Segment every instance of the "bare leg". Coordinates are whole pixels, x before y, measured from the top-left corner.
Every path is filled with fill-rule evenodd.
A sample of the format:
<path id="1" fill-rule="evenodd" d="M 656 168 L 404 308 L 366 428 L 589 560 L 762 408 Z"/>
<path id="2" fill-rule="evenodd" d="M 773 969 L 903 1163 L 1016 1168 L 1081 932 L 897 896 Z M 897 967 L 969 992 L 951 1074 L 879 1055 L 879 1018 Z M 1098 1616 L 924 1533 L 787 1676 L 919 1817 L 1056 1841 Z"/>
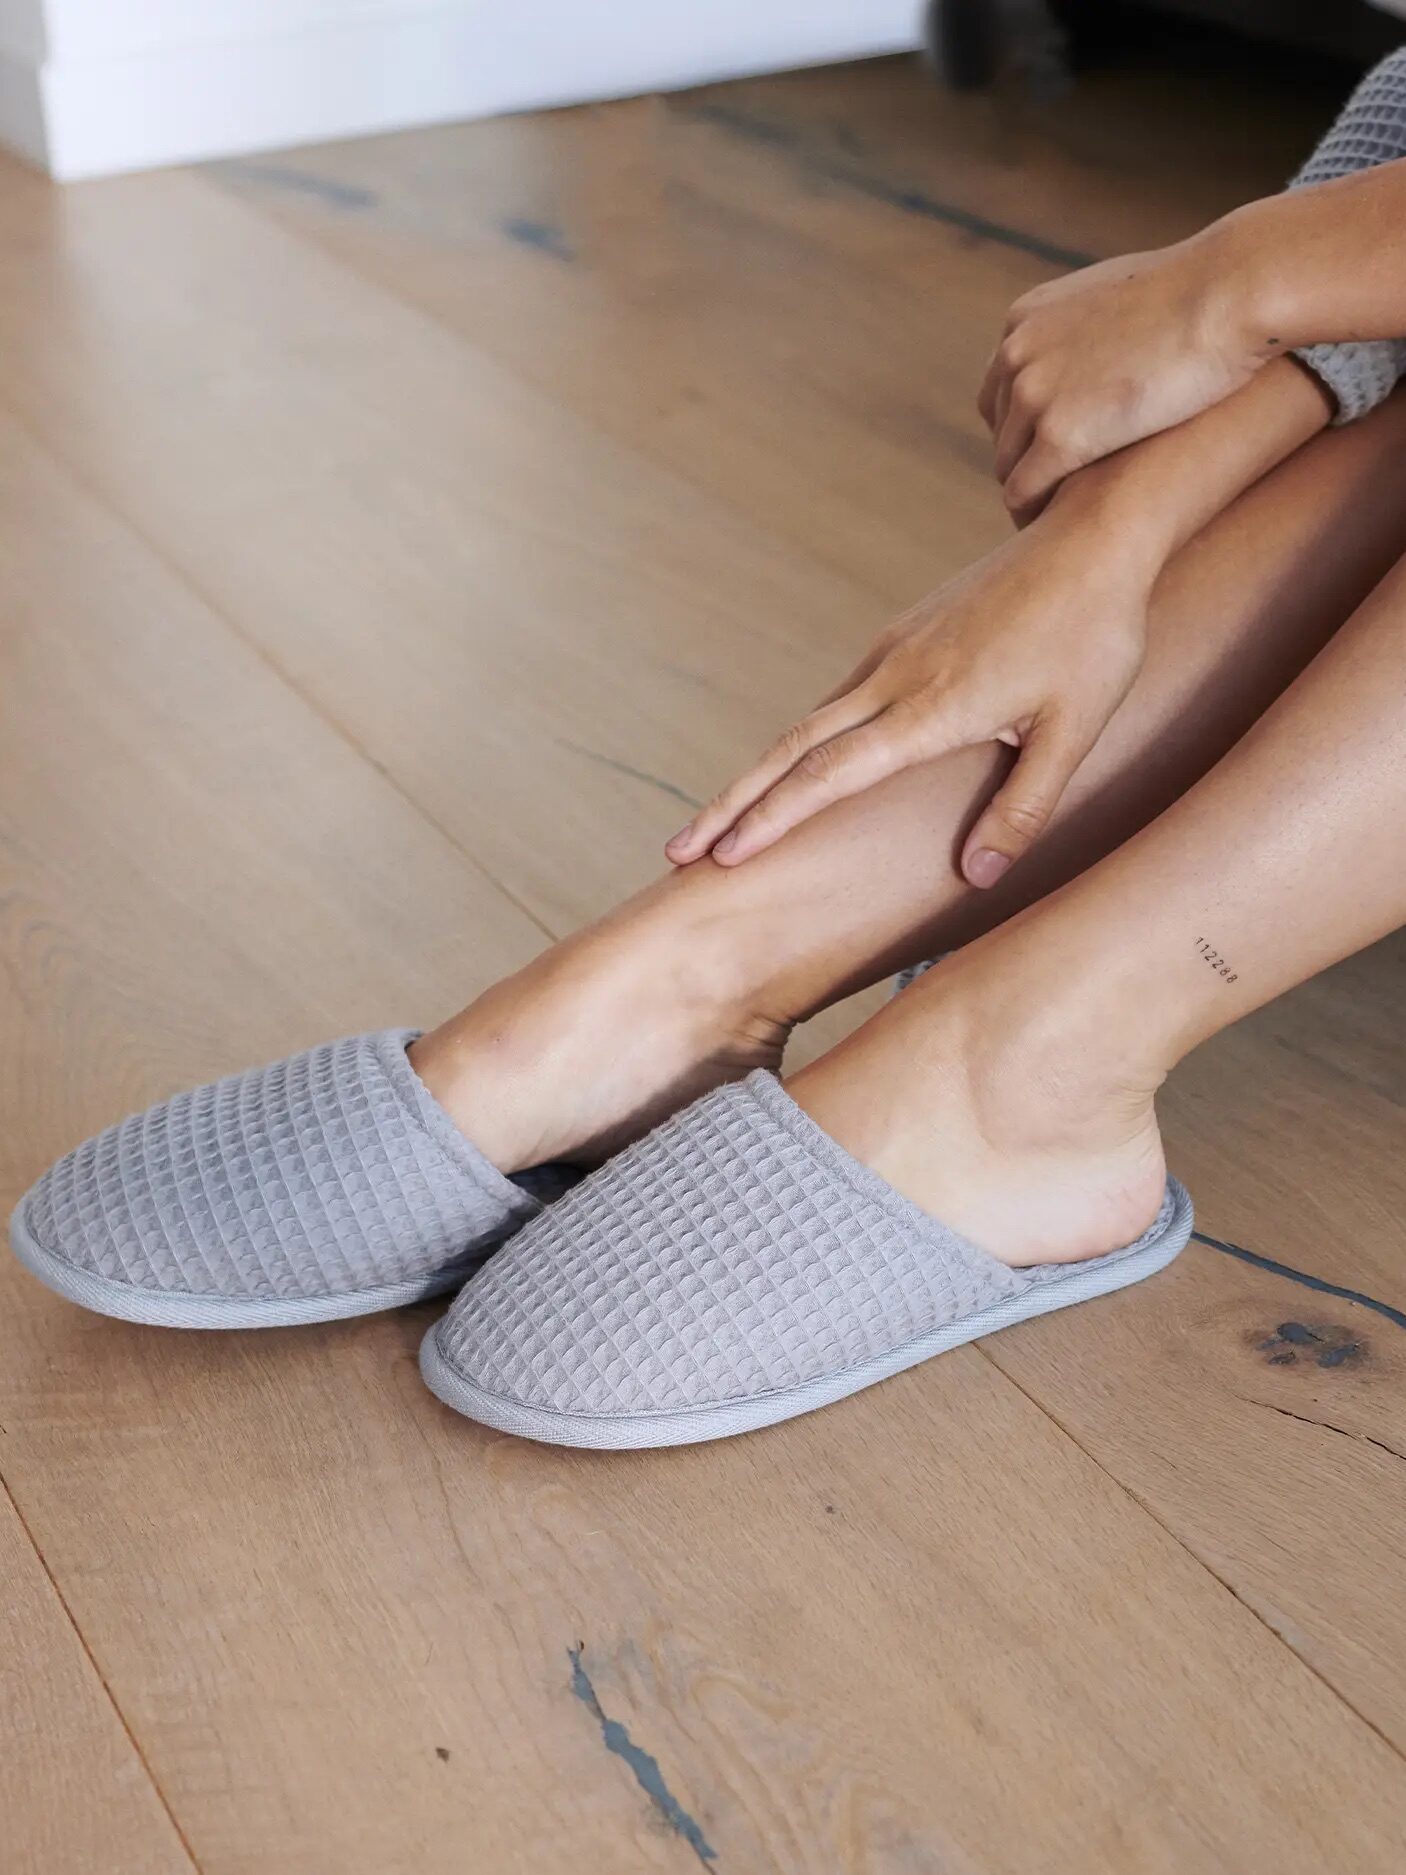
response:
<path id="1" fill-rule="evenodd" d="M 415 1045 L 415 1066 L 458 1122 L 506 1170 L 554 1156 L 601 1157 L 697 1093 L 756 1064 L 776 1065 L 792 1023 L 913 959 L 974 937 L 1078 873 L 1159 812 L 1212 766 L 1316 653 L 1406 545 L 1396 470 L 1406 438 L 1406 399 L 1396 398 L 1360 426 L 1321 437 L 1261 482 L 1200 535 L 1168 568 L 1155 597 L 1145 671 L 1068 794 L 1056 827 L 996 892 L 972 894 L 955 867 L 963 836 L 1006 758 L 1000 751 L 968 751 L 907 773 L 828 811 L 738 871 L 703 861 L 660 880 L 604 920 L 558 945 Z"/>
<path id="2" fill-rule="evenodd" d="M 1406 922 L 1406 560 L 1392 571 L 1308 669 L 1212 771 L 1148 828 L 1051 897 L 972 945 L 794 1079 L 790 1091 L 824 1128 L 906 1194 L 994 1253 L 1014 1262 L 1066 1260 L 1108 1250 L 1139 1235 L 1156 1214 L 1165 1175 L 1152 1098 L 1169 1069 L 1201 1041 L 1335 961 Z"/>

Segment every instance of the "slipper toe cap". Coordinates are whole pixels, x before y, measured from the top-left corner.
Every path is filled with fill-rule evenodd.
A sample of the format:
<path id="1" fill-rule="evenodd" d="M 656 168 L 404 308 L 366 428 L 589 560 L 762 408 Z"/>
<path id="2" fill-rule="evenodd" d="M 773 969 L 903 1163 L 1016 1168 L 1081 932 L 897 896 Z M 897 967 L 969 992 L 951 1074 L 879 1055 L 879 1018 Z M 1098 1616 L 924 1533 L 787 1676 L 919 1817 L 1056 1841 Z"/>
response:
<path id="1" fill-rule="evenodd" d="M 497 1224 L 499 1237 L 539 1209 L 536 1200 L 485 1165 L 432 1101 L 410 1068 L 404 1049 L 415 1032 L 393 1030 L 328 1043 L 271 1066 L 224 1078 L 151 1107 L 88 1139 L 49 1170 L 22 1200 L 11 1227 L 15 1251 L 51 1287 L 100 1312 L 189 1326 L 248 1325 L 350 1312 L 442 1287 L 481 1253 Z"/>

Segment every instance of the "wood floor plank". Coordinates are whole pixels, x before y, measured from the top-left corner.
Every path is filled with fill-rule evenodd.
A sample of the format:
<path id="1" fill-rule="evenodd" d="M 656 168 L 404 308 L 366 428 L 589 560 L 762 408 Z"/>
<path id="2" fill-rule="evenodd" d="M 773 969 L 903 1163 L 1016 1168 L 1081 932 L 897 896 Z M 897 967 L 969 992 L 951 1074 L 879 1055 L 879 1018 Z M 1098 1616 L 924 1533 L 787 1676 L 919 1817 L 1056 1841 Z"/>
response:
<path id="1" fill-rule="evenodd" d="M 748 511 L 901 605 L 1003 532 L 973 390 L 1010 299 L 1056 269 L 1021 241 L 1106 253 L 1181 237 L 1237 202 L 1280 186 L 1328 112 L 1332 79 L 1267 72 L 1249 60 L 1194 91 L 1155 68 L 1093 75 L 1063 100 L 945 94 L 910 60 L 882 60 L 841 69 L 781 75 L 664 99 L 388 136 L 215 167 L 221 181 L 502 358 L 613 434 Z M 973 236 L 973 214 L 996 233 Z"/>
<path id="2" fill-rule="evenodd" d="M 88 1875 L 98 1868 L 111 1875 L 177 1875 L 195 1868 L 25 1532 L 11 1502 L 0 1485 L 0 1815 L 3 1820 L 4 1865 L 10 1875 Z"/>
<path id="3" fill-rule="evenodd" d="M 654 99 L 610 110 L 519 121 L 490 141 L 483 125 L 458 127 L 429 142 L 414 134 L 299 153 L 297 165 L 244 163 L 210 171 L 223 185 L 490 353 L 610 434 L 898 607 L 1005 530 L 972 389 L 1010 298 L 1051 271 L 1033 259 L 893 215 L 842 195 L 822 198 L 778 156 Z M 929 324 L 941 317 L 943 340 L 935 350 Z"/>
<path id="4" fill-rule="evenodd" d="M 762 530 L 638 460 L 434 325 L 193 176 L 167 175 L 71 191 L 52 236 L 18 190 L 5 198 L 26 262 L 0 260 L 10 301 L 0 324 L 28 361 L 5 391 L 39 432 L 135 524 L 545 924 L 558 931 L 602 910 L 657 867 L 660 844 L 724 763 L 740 762 L 775 725 L 775 697 L 817 694 L 882 609 Z M 94 328 L 95 293 L 107 316 Z"/>

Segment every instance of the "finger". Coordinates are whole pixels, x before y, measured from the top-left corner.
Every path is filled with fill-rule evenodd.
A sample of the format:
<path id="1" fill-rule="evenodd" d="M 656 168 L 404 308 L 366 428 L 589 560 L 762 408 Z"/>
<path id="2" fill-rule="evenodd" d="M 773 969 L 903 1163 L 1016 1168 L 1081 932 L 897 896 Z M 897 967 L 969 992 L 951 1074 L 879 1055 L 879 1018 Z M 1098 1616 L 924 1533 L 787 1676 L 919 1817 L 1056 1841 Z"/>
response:
<path id="1" fill-rule="evenodd" d="M 1014 374 L 1010 369 L 1003 366 L 998 375 L 996 383 L 991 428 L 993 443 L 998 439 L 1007 419 L 1014 382 Z"/>
<path id="2" fill-rule="evenodd" d="M 822 706 L 786 731 L 749 770 L 737 778 L 701 809 L 697 816 L 666 843 L 665 853 L 674 864 L 685 865 L 705 854 L 738 820 L 817 746 L 872 719 L 883 704 L 861 686 L 832 703 Z"/>
<path id="3" fill-rule="evenodd" d="M 1034 440 L 1036 425 L 1040 412 L 1029 386 L 1028 379 L 1022 376 L 1013 383 L 1005 414 L 996 438 L 994 469 L 997 480 L 1003 484 L 1016 463 L 1022 458 Z"/>
<path id="4" fill-rule="evenodd" d="M 1007 508 L 1020 525 L 1025 525 L 1044 507 L 1066 477 L 1085 465 L 1091 458 L 1037 431 L 1026 450 L 1003 479 L 1003 493 Z"/>
<path id="5" fill-rule="evenodd" d="M 1048 727 L 1033 733 L 1008 777 L 979 818 L 964 844 L 961 864 L 963 875 L 971 885 L 984 888 L 994 885 L 1046 830 L 1069 782 L 1092 746 L 1093 737 L 1075 737 Z"/>
<path id="6" fill-rule="evenodd" d="M 1006 504 L 1012 522 L 1017 531 L 1022 531 L 1042 514 L 1054 491 L 1036 501 L 1018 505 Z"/>
<path id="7" fill-rule="evenodd" d="M 977 402 L 978 412 L 993 436 L 997 428 L 997 402 L 999 389 L 1007 375 L 1003 362 L 1001 348 L 997 347 L 989 358 L 978 393 Z"/>
<path id="8" fill-rule="evenodd" d="M 999 432 L 1009 403 L 1012 385 L 1024 361 L 1016 333 L 1025 315 L 1025 301 L 1017 300 L 1008 312 L 1001 339 L 988 361 L 978 396 L 978 409 L 993 436 Z"/>
<path id="9" fill-rule="evenodd" d="M 773 845 L 781 836 L 836 802 L 862 792 L 900 770 L 941 753 L 946 745 L 932 717 L 925 712 L 921 723 L 908 721 L 907 710 L 889 710 L 868 725 L 815 746 L 739 821 L 735 829 L 714 847 L 714 856 L 722 865 L 735 866 Z"/>

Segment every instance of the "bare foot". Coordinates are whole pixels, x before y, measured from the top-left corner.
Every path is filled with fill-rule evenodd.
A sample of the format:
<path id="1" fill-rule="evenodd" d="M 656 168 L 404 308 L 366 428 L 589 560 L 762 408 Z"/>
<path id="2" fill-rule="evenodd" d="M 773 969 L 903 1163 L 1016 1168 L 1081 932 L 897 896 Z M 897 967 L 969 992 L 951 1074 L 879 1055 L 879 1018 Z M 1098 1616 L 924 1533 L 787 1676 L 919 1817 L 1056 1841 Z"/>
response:
<path id="1" fill-rule="evenodd" d="M 828 1134 L 919 1206 L 1003 1261 L 1013 1265 L 1072 1261 L 1108 1252 L 1138 1238 L 1154 1221 L 1164 1194 L 1165 1163 L 1152 1100 L 1162 1074 L 1139 1061 L 1106 1011 L 1081 992 L 1079 975 L 1060 958 L 1044 958 L 1010 927 L 954 956 L 920 980 L 836 1048 L 787 1082 L 788 1091 Z"/>
<path id="2" fill-rule="evenodd" d="M 413 1044 L 409 1056 L 421 1079 L 462 1130 L 494 1164 L 509 1174 L 552 1159 L 595 1165 L 707 1090 L 761 1067 L 779 1068 L 790 1023 L 762 1013 L 743 987 L 743 971 L 728 960 L 737 937 L 720 925 L 690 923 L 678 914 L 671 893 L 655 893 L 549 949 L 518 973 L 491 988 L 458 1016 Z"/>

